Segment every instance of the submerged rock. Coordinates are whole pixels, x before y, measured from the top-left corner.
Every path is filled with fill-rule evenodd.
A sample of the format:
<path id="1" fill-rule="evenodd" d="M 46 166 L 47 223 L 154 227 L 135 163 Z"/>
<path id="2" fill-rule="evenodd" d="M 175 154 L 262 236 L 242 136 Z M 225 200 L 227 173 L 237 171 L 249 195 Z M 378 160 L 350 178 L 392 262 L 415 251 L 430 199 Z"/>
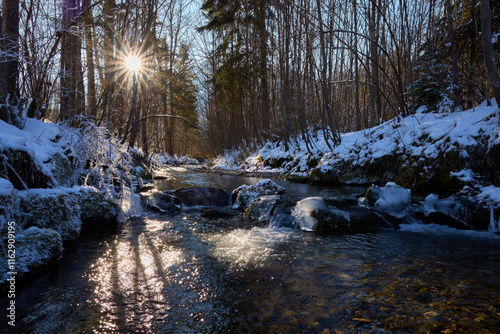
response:
<path id="1" fill-rule="evenodd" d="M 236 212 L 231 209 L 232 208 L 226 207 L 220 207 L 218 208 L 207 208 L 203 210 L 200 216 L 203 218 L 212 220 L 219 219 L 227 219 L 236 216 Z"/>
<path id="2" fill-rule="evenodd" d="M 181 201 L 184 206 L 191 207 L 195 207 L 199 206 L 206 207 L 222 207 L 230 205 L 230 195 L 228 192 L 221 189 L 208 187 L 196 187 L 194 188 L 181 188 L 173 192 L 173 195 Z"/>

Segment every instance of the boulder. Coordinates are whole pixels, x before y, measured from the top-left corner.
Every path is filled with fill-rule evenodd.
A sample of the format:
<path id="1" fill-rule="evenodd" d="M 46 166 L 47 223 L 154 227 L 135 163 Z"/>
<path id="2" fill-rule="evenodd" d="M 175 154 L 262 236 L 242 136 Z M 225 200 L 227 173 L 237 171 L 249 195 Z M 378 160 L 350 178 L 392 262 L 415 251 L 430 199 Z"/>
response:
<path id="1" fill-rule="evenodd" d="M 472 200 L 466 196 L 456 195 L 445 198 L 440 198 L 435 194 L 430 194 L 425 198 L 420 207 L 421 211 L 415 213 L 414 217 L 425 223 L 434 223 L 453 227 L 459 229 L 488 229 L 489 221 L 489 209 L 480 203 Z"/>
<path id="2" fill-rule="evenodd" d="M 33 226 L 41 228 L 51 229 L 59 233 L 63 241 L 74 240 L 79 236 L 82 224 L 81 217 L 81 212 L 78 197 L 74 194 L 66 192 L 48 189 L 47 190 L 37 189 L 39 190 L 23 194 L 21 206 L 23 207 L 26 214 L 26 218 L 23 224 L 25 228 Z"/>
<path id="3" fill-rule="evenodd" d="M 394 212 L 403 210 L 411 205 L 411 189 L 406 189 L 392 182 L 389 182 L 383 187 L 372 185 L 366 190 L 365 197 L 360 199 L 360 205 L 375 208 L 381 210 Z"/>
<path id="4" fill-rule="evenodd" d="M 107 227 L 112 227 L 116 225 L 118 213 L 116 205 L 109 201 L 100 193 L 96 189 L 88 187 L 83 187 L 79 188 L 43 189 L 35 189 L 19 192 L 20 196 L 20 218 L 18 221 L 22 228 L 27 228 L 32 226 L 51 229 L 59 233 L 63 241 L 71 241 L 76 239 L 81 233 L 82 227 L 89 231 L 95 231 Z"/>
<path id="5" fill-rule="evenodd" d="M 426 224 L 434 224 L 453 227 L 454 228 L 462 230 L 468 230 L 472 229 L 470 226 L 459 220 L 445 213 L 441 212 L 426 212 L 418 211 L 413 214 L 413 217 L 421 221 Z"/>
<path id="6" fill-rule="evenodd" d="M 311 197 L 299 201 L 292 211 L 292 215 L 301 229 L 307 231 L 313 231 L 319 234 L 324 235 L 334 234 L 335 235 L 357 233 L 369 232 L 377 230 L 381 228 L 399 228 L 399 220 L 383 212 L 354 206 L 348 207 L 341 209 L 335 207 L 330 204 L 323 197 Z"/>
<path id="7" fill-rule="evenodd" d="M 152 192 L 149 196 L 145 201 L 146 207 L 150 210 L 155 212 L 164 213 L 171 213 L 180 211 L 182 205 L 181 201 L 170 192 L 161 192 Z"/>
<path id="8" fill-rule="evenodd" d="M 233 208 L 236 209 L 246 210 L 254 200 L 256 198 L 260 196 L 269 195 L 274 195 L 283 194 L 285 189 L 269 179 L 265 179 L 253 185 L 243 185 L 233 190 L 232 194 L 232 198 Z"/>
<path id="9" fill-rule="evenodd" d="M 274 226 L 282 226 L 282 218 L 277 217 L 284 215 L 283 210 L 288 207 L 292 206 L 292 202 L 286 199 L 279 195 L 265 195 L 255 198 L 254 200 L 247 209 L 245 213 L 250 218 L 262 223 L 268 224 L 274 222 Z M 288 222 L 284 224 L 289 225 Z"/>
<path id="10" fill-rule="evenodd" d="M 173 192 L 173 195 L 181 201 L 184 206 L 191 207 L 224 207 L 230 205 L 230 195 L 228 192 L 221 189 L 206 187 L 196 187 L 194 188 L 181 188 Z"/>
<path id="11" fill-rule="evenodd" d="M 54 260 L 58 259 L 62 255 L 63 247 L 63 242 L 60 234 L 51 229 L 31 227 L 23 231 L 19 230 L 16 234 L 15 263 L 17 275 L 21 276 L 25 274 L 49 263 Z M 9 277 L 8 272 L 10 272 L 6 255 L 1 252 L 1 257 L 0 274 L 0 283 L 5 283 Z"/>
<path id="12" fill-rule="evenodd" d="M 104 195 L 99 192 L 94 188 L 83 188 L 77 195 L 81 212 L 80 216 L 82 223 L 82 232 L 98 232 L 110 228 L 115 227 L 117 223 L 118 211 L 117 206 L 112 202 L 105 198 Z"/>

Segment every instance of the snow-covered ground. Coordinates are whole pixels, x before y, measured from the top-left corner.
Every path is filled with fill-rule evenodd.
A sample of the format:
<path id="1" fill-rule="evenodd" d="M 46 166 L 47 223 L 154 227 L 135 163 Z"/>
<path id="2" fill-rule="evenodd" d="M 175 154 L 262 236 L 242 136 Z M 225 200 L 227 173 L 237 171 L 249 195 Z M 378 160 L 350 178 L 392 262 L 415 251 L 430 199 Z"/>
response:
<path id="1" fill-rule="evenodd" d="M 309 172 L 307 163 L 297 163 L 286 165 L 276 168 L 266 167 L 261 161 L 285 158 L 295 161 L 308 160 L 312 157 L 321 159 L 319 166 L 323 168 L 328 168 L 329 163 L 335 160 L 343 160 L 352 162 L 354 166 L 364 164 L 378 158 L 396 153 L 408 153 L 413 156 L 422 156 L 430 158 L 436 158 L 438 152 L 444 152 L 452 150 L 459 146 L 471 146 L 477 144 L 478 137 L 485 136 L 489 137 L 487 145 L 491 146 L 500 144 L 500 133 L 498 107 L 493 99 L 491 107 L 485 102 L 476 108 L 460 112 L 446 113 L 417 113 L 399 120 L 396 118 L 375 127 L 355 132 L 341 134 L 341 144 L 330 149 L 324 138 L 323 130 L 311 132 L 312 144 L 308 151 L 306 143 L 300 138 L 291 139 L 291 150 L 285 150 L 283 145 L 267 144 L 261 149 L 255 152 L 242 161 L 238 158 L 241 154 L 236 150 L 232 150 L 214 160 L 214 167 L 218 169 L 260 171 L 271 171 L 289 173 Z M 468 178 L 475 177 L 467 170 L 459 172 L 459 177 Z"/>

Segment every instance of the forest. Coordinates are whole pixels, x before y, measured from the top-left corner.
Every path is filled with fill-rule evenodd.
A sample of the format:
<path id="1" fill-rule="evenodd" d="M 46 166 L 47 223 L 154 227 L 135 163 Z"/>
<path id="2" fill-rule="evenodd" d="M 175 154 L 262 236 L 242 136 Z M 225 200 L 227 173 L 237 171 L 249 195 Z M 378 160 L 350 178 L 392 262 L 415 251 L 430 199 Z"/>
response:
<path id="1" fill-rule="evenodd" d="M 1 0 L 0 31 L 0 292 L 0 308 L 8 324 L 0 326 L 0 333 L 240 333 L 500 333 L 500 0 L 52 0 Z"/>
<path id="2" fill-rule="evenodd" d="M 323 130 L 329 148 L 340 144 L 339 133 L 372 127 L 394 117 L 410 115 L 423 106 L 427 112 L 463 110 L 474 107 L 484 100 L 500 96 L 500 79 L 498 74 L 500 23 L 498 1 L 440 0 L 354 0 L 350 1 L 290 0 L 257 1 L 239 0 L 140 0 L 136 1 L 102 0 L 23 1 L 3 0 L 2 7 L 1 119 L 20 126 L 25 116 L 55 122 L 65 122 L 75 128 L 87 121 L 103 127 L 124 144 L 141 149 L 147 155 L 157 152 L 205 157 L 214 156 L 232 148 L 251 148 L 269 141 L 287 144 L 295 135 L 312 144 L 308 138 L 309 129 Z M 137 69 L 126 65 L 131 58 L 139 62 Z"/>

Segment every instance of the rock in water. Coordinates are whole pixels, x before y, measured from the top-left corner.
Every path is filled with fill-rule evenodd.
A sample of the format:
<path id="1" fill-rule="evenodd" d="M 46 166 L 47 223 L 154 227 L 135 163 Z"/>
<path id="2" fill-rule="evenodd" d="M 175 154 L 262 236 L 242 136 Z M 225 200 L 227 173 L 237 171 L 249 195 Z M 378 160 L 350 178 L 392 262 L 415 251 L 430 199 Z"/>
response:
<path id="1" fill-rule="evenodd" d="M 233 190 L 232 194 L 232 198 L 233 208 L 236 209 L 246 210 L 255 199 L 260 196 L 269 195 L 276 195 L 284 193 L 285 188 L 278 185 L 270 179 L 266 179 L 261 181 L 256 184 L 252 185 L 243 185 Z"/>
<path id="2" fill-rule="evenodd" d="M 224 207 L 230 205 L 230 194 L 226 191 L 220 189 L 208 187 L 197 187 L 193 188 L 181 188 L 173 192 L 173 195 L 181 201 L 184 206 L 191 207 L 195 207 L 199 206 L 206 207 Z"/>
<path id="3" fill-rule="evenodd" d="M 165 213 L 172 213 L 178 211 L 180 211 L 181 207 L 181 202 L 175 196 L 170 193 L 166 192 L 154 192 L 150 197 L 146 199 L 146 207 L 151 210 L 156 212 Z"/>

